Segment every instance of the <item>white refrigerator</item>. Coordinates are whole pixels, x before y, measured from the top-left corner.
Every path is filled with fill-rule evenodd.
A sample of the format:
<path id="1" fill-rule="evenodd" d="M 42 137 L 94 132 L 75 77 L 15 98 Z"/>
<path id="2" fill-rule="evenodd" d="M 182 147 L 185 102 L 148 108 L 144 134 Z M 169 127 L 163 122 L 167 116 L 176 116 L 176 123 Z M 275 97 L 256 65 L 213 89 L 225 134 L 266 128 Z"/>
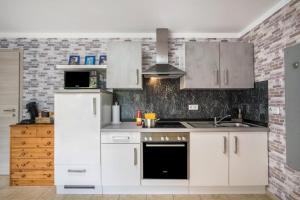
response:
<path id="1" fill-rule="evenodd" d="M 66 90 L 55 94 L 54 106 L 55 118 L 55 182 L 57 193 L 82 194 L 98 194 L 102 193 L 101 188 L 100 143 L 100 128 L 111 122 L 112 94 L 107 92 L 94 92 L 89 90 L 77 92 L 76 90 Z"/>

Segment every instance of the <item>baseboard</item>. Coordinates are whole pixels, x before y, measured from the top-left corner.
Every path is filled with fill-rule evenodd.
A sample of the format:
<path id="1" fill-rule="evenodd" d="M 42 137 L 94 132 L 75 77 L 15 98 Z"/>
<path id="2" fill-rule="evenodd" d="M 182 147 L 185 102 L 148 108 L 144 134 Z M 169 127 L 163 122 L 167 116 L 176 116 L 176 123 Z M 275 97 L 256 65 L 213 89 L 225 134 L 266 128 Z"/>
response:
<path id="1" fill-rule="evenodd" d="M 266 187 L 264 186 L 222 186 L 218 187 L 190 187 L 189 190 L 189 194 L 265 194 L 266 192 Z"/>
<path id="2" fill-rule="evenodd" d="M 59 185 L 57 186 L 56 187 L 56 193 L 59 194 L 102 194 L 102 187 L 100 186 L 94 186 L 96 187 L 92 189 L 90 188 L 85 189 L 75 188 L 66 188 L 63 186 Z"/>

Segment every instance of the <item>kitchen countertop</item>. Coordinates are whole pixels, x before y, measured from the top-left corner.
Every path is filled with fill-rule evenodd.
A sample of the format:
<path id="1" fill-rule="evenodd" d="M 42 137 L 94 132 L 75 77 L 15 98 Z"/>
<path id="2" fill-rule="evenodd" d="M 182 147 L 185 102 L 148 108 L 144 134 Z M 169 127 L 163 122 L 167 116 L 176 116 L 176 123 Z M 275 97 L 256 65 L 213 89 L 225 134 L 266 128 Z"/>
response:
<path id="1" fill-rule="evenodd" d="M 105 126 L 100 130 L 103 132 L 268 132 L 269 128 L 261 126 L 251 127 L 218 127 L 208 126 L 208 125 L 204 123 L 202 128 L 194 128 L 185 122 L 181 123 L 187 127 L 185 128 L 143 128 L 140 126 L 136 126 L 136 122 L 123 122 L 120 124 L 112 124 Z"/>

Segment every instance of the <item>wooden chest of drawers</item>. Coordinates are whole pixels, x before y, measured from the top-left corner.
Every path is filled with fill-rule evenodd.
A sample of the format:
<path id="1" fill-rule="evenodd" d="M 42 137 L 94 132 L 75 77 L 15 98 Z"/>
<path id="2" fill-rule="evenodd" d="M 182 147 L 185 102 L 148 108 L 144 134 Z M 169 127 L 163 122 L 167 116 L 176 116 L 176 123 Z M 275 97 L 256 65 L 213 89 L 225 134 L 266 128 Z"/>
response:
<path id="1" fill-rule="evenodd" d="M 10 131 L 11 136 L 10 165 L 10 185 L 15 186 L 49 186 L 54 185 L 54 125 L 34 124 L 32 125 L 12 125 Z"/>

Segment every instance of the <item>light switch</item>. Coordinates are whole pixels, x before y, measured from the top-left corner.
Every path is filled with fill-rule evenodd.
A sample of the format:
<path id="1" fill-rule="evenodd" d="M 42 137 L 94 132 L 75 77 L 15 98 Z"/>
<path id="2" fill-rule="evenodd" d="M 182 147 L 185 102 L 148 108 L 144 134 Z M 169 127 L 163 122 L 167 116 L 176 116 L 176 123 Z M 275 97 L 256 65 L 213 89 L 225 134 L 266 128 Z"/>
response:
<path id="1" fill-rule="evenodd" d="M 279 115 L 280 113 L 280 108 L 278 107 L 270 106 L 269 108 L 269 112 L 270 114 Z"/>

